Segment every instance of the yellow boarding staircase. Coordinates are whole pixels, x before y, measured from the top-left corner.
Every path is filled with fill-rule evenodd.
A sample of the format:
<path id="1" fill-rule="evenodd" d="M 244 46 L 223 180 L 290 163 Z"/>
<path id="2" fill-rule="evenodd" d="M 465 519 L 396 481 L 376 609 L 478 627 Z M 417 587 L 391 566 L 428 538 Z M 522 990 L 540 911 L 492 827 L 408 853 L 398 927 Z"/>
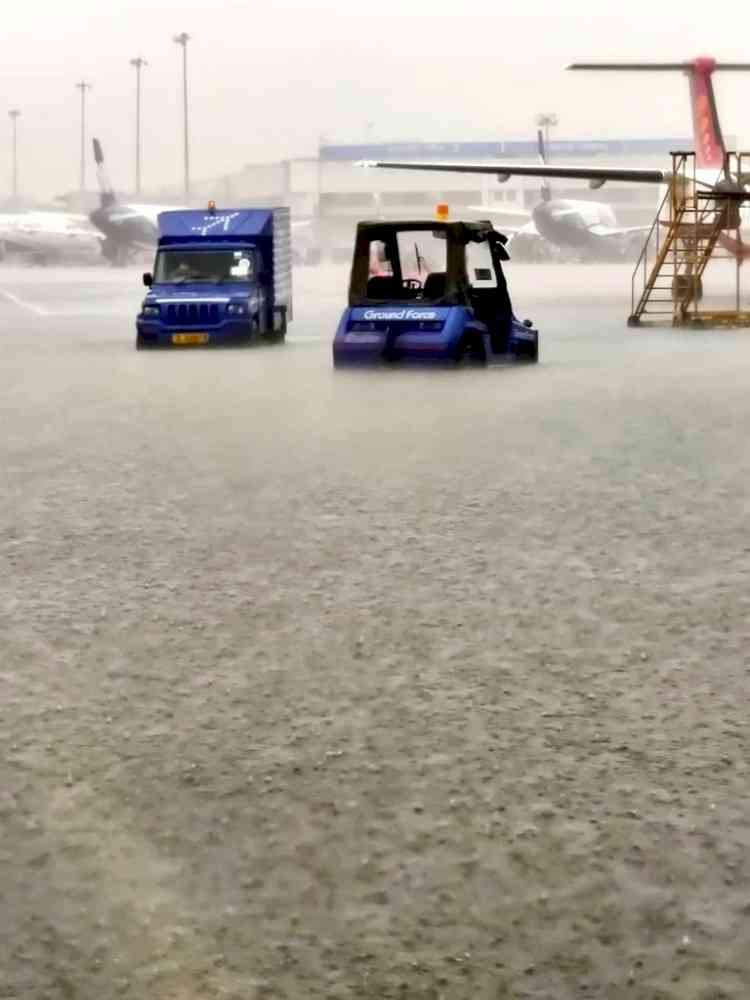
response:
<path id="1" fill-rule="evenodd" d="M 670 182 L 633 273 L 631 293 L 631 313 L 627 324 L 632 327 L 661 325 L 684 326 L 750 326 L 750 313 L 740 308 L 740 267 L 742 260 L 742 241 L 740 233 L 740 205 L 750 199 L 750 192 L 745 191 L 742 158 L 748 154 L 726 154 L 723 180 L 715 188 L 702 185 L 696 180 L 695 153 L 672 153 L 672 173 Z M 704 273 L 710 261 L 717 259 L 734 260 L 737 269 L 734 310 L 702 310 Z"/>

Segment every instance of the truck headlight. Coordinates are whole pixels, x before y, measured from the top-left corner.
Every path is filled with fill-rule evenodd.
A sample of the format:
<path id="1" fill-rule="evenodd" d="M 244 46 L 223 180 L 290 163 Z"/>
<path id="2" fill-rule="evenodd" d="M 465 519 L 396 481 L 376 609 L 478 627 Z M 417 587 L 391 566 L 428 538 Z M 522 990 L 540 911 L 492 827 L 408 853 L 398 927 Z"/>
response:
<path id="1" fill-rule="evenodd" d="M 247 306 L 243 303 L 230 303 L 227 307 L 227 314 L 232 315 L 241 315 L 247 313 Z"/>
<path id="2" fill-rule="evenodd" d="M 160 310 L 158 305 L 144 305 L 142 308 L 142 315 L 147 316 L 159 316 Z"/>

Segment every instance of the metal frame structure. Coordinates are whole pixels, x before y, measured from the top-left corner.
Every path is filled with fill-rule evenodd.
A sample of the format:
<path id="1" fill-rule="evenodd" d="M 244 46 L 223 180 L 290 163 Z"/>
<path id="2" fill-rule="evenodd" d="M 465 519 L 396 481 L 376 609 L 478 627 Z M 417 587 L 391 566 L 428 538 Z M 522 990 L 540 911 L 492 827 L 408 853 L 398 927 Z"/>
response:
<path id="1" fill-rule="evenodd" d="M 130 60 L 130 65 L 136 70 L 136 110 L 135 133 L 135 193 L 138 198 L 141 194 L 141 80 L 142 70 L 148 66 L 148 62 L 141 55 Z"/>
<path id="2" fill-rule="evenodd" d="M 740 208 L 742 203 L 750 201 L 750 192 L 744 188 L 745 175 L 743 166 L 750 154 L 732 151 L 725 155 L 724 181 L 714 187 L 702 187 L 696 176 L 695 154 L 691 152 L 676 152 L 672 154 L 672 178 L 633 272 L 631 287 L 631 313 L 627 323 L 630 327 L 668 325 L 675 327 L 750 327 L 750 309 L 742 307 L 741 273 L 742 251 Z M 733 260 L 735 267 L 735 300 L 733 309 L 708 309 L 703 306 L 703 277 L 710 261 Z"/>

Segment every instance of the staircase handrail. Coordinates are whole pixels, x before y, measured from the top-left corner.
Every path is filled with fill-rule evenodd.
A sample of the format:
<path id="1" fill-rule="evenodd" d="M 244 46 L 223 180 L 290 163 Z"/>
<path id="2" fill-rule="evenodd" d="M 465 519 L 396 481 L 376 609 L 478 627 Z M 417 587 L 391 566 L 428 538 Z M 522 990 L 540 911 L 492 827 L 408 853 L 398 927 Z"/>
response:
<path id="1" fill-rule="evenodd" d="M 631 280 L 631 314 L 635 312 L 636 303 L 635 290 L 636 281 L 642 263 L 643 265 L 643 274 L 642 291 L 638 297 L 639 301 L 647 282 L 647 272 L 648 252 L 655 230 L 657 235 L 655 254 L 658 259 L 659 251 L 659 241 L 658 237 L 660 232 L 662 212 L 667 202 L 672 196 L 674 179 L 669 184 L 657 211 L 655 219 L 650 228 L 642 250 L 635 265 Z"/>

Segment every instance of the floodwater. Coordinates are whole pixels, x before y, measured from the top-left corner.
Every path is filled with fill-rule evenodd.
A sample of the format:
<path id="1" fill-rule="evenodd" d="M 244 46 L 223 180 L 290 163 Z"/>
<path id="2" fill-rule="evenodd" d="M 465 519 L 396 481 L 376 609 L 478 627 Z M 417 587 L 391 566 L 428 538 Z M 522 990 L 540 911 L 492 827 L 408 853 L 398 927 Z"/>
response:
<path id="1" fill-rule="evenodd" d="M 5 1000 L 294 1000 L 348 998 L 443 1000 L 745 1000 L 750 980 L 750 823 L 747 708 L 750 685 L 749 333 L 628 329 L 629 269 L 571 266 L 509 268 L 516 311 L 537 321 L 542 339 L 540 366 L 486 371 L 348 373 L 331 370 L 330 342 L 345 295 L 346 269 L 327 267 L 296 272 L 296 317 L 285 346 L 233 351 L 134 352 L 133 319 L 142 294 L 135 271 L 1 269 L 0 295 L 0 995 Z"/>

